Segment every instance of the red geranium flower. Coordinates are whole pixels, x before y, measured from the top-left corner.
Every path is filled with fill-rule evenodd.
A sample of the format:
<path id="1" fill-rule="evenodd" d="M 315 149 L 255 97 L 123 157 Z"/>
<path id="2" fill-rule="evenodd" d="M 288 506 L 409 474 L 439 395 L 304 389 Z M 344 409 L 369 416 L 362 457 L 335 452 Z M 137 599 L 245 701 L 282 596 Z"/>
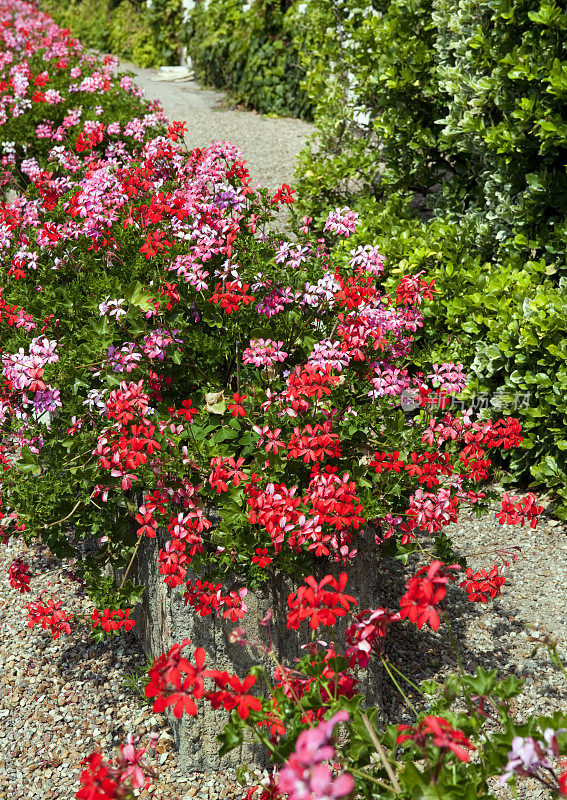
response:
<path id="1" fill-rule="evenodd" d="M 466 580 L 461 581 L 460 586 L 466 589 L 470 602 L 481 602 L 486 603 L 489 598 L 493 599 L 501 593 L 501 588 L 505 581 L 505 577 L 499 574 L 498 565 L 494 565 L 488 574 L 484 568 L 479 572 L 473 573 L 472 568 L 467 568 L 466 573 Z"/>
<path id="2" fill-rule="evenodd" d="M 428 735 L 432 737 L 433 744 L 445 752 L 450 751 L 454 753 L 458 759 L 464 762 L 470 762 L 470 755 L 466 749 L 477 749 L 465 736 L 461 731 L 452 728 L 449 722 L 442 717 L 432 716 L 427 716 L 416 726 L 398 725 L 398 732 L 397 743 L 400 744 L 411 739 L 424 753 Z"/>
<path id="3" fill-rule="evenodd" d="M 252 557 L 252 562 L 258 564 L 260 568 L 263 568 L 270 564 L 272 560 L 270 556 L 268 556 L 268 552 L 267 548 L 256 548 L 255 552 L 256 555 Z"/>
<path id="4" fill-rule="evenodd" d="M 276 193 L 273 198 L 276 203 L 287 204 L 291 204 L 295 202 L 293 195 L 297 190 L 293 189 L 288 185 L 284 183 L 280 189 Z"/>
<path id="5" fill-rule="evenodd" d="M 456 564 L 449 566 L 438 560 L 434 560 L 428 567 L 422 567 L 406 584 L 407 591 L 400 600 L 400 615 L 402 619 L 407 617 L 421 629 L 428 622 L 432 630 L 438 630 L 440 623 L 439 615 L 436 606 L 446 597 L 446 586 L 448 582 L 456 579 L 456 575 L 450 573 L 449 570 L 460 570 L 460 565 Z"/>
<path id="6" fill-rule="evenodd" d="M 347 580 L 347 573 L 341 573 L 337 581 L 332 575 L 327 575 L 318 583 L 313 576 L 308 576 L 305 580 L 305 585 L 300 587 L 297 592 L 291 593 L 288 597 L 288 606 L 290 610 L 287 616 L 287 628 L 297 630 L 303 620 L 309 619 L 311 629 L 316 630 L 320 625 L 333 626 L 337 617 L 343 616 L 350 610 L 350 606 L 357 604 L 356 598 L 343 593 Z"/>
<path id="7" fill-rule="evenodd" d="M 242 402 L 247 398 L 247 395 L 235 393 L 231 396 L 233 397 L 233 402 L 228 402 L 227 407 L 231 412 L 233 417 L 239 416 L 244 417 L 246 412 Z"/>

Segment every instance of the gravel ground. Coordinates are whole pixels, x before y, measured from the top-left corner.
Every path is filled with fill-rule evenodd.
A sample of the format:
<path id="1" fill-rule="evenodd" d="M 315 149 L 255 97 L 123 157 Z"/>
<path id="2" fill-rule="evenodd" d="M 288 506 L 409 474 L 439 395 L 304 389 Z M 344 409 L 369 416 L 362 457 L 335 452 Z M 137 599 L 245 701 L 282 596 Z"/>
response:
<path id="1" fill-rule="evenodd" d="M 144 89 L 149 99 L 159 99 L 169 119 L 187 122 L 188 131 L 184 138 L 188 148 L 204 147 L 214 140 L 230 142 L 242 148 L 253 184 L 258 183 L 274 192 L 284 183 L 292 184 L 295 158 L 314 129 L 313 125 L 294 118 L 275 118 L 264 116 L 254 111 L 244 111 L 228 106 L 226 96 L 220 92 L 203 88 L 195 81 L 161 81 L 157 70 L 140 68 L 128 62 L 121 61 L 118 69 L 132 71 L 136 77 L 136 83 Z"/>
<path id="2" fill-rule="evenodd" d="M 71 634 L 54 641 L 40 628 L 28 629 L 25 605 L 44 588 L 47 596 L 63 600 L 63 606 L 76 614 L 90 614 L 93 607 L 66 573 L 65 567 L 38 542 L 29 549 L 15 539 L 0 550 L 0 742 L 0 797 L 21 800 L 71 800 L 79 786 L 80 760 L 97 747 L 110 758 L 130 730 L 146 744 L 152 731 L 160 733 L 158 748 L 159 778 L 139 796 L 179 800 L 230 800 L 244 796 L 233 771 L 185 776 L 179 772 L 171 734 L 164 716 L 154 713 L 126 683 L 127 676 L 146 665 L 146 656 L 131 632 L 101 644 L 91 642 L 87 624 L 77 624 Z M 513 674 L 525 679 L 524 691 L 513 707 L 519 720 L 567 707 L 567 685 L 543 646 L 534 656 L 531 636 L 559 638 L 559 652 L 567 659 L 566 583 L 567 567 L 567 528 L 544 520 L 535 531 L 502 527 L 489 516 L 481 520 L 464 515 L 451 531 L 459 551 L 465 554 L 520 544 L 522 550 L 518 563 L 510 568 L 502 596 L 487 606 L 469 603 L 454 586 L 449 606 L 465 669 L 472 672 L 477 666 L 496 667 L 502 677 Z M 441 681 L 446 673 L 457 668 L 454 655 L 442 637 L 427 629 L 420 631 L 408 623 L 391 629 L 389 654 L 392 661 L 414 680 L 435 678 Z M 412 568 L 384 561 L 384 602 L 394 605 Z M 25 598 L 8 584 L 7 568 L 22 552 L 31 569 L 33 589 Z M 411 721 L 394 690 L 389 692 L 386 684 L 384 694 L 384 722 Z M 519 797 L 531 800 L 546 796 L 541 787 L 523 782 Z M 495 559 L 490 555 L 470 557 L 473 568 L 490 565 Z M 497 791 L 502 800 L 513 797 L 506 788 Z"/>
<path id="3" fill-rule="evenodd" d="M 150 732 L 158 732 L 157 758 L 147 762 L 158 769 L 159 776 L 147 791 L 142 791 L 138 796 L 184 800 L 195 797 L 205 800 L 220 800 L 242 796 L 232 771 L 216 776 L 195 774 L 189 778 L 179 773 L 171 733 L 163 715 L 157 714 L 125 682 L 128 676 L 147 665 L 146 656 L 131 632 L 102 643 L 94 643 L 89 637 L 89 623 L 74 625 L 72 634 L 55 640 L 38 626 L 31 630 L 27 626 L 26 604 L 44 589 L 47 597 L 62 600 L 64 608 L 75 614 L 90 614 L 94 606 L 65 574 L 65 566 L 38 542 L 29 549 L 15 539 L 0 549 L 0 754 L 0 797 L 12 800 L 71 800 L 79 787 L 80 761 L 98 747 L 110 759 L 130 731 L 141 736 L 140 744 L 149 743 Z M 30 566 L 32 592 L 24 597 L 8 583 L 7 571 L 13 559 L 22 554 Z"/>
<path id="4" fill-rule="evenodd" d="M 151 731 L 159 732 L 158 756 L 160 777 L 139 796 L 184 800 L 195 797 L 205 800 L 223 800 L 244 796 L 234 773 L 180 775 L 167 721 L 124 684 L 127 674 L 146 666 L 145 654 L 131 632 L 99 645 L 89 640 L 88 625 L 77 625 L 71 636 L 52 641 L 50 635 L 37 627 L 29 631 L 25 607 L 30 598 L 9 587 L 7 567 L 26 548 L 15 540 L 0 549 L 0 798 L 19 800 L 72 800 L 79 785 L 80 760 L 97 746 L 109 758 L 130 730 L 147 743 Z M 523 550 L 517 564 L 511 568 L 502 596 L 487 606 L 470 603 L 454 588 L 451 603 L 454 627 L 466 669 L 497 667 L 502 676 L 514 674 L 525 678 L 525 689 L 515 705 L 519 720 L 567 706 L 566 683 L 543 647 L 532 656 L 534 627 L 560 641 L 560 651 L 567 659 L 567 527 L 545 519 L 536 530 L 503 528 L 490 516 L 484 519 L 463 515 L 450 532 L 460 552 L 467 554 L 519 544 Z M 275 189 L 292 178 L 295 158 L 312 127 L 294 119 L 269 119 L 250 112 L 224 108 L 221 94 L 200 88 L 195 82 L 172 83 L 156 82 L 156 72 L 122 64 L 133 71 L 149 96 L 160 98 L 170 119 L 188 120 L 190 129 L 186 139 L 190 147 L 203 146 L 213 139 L 232 141 L 243 148 L 253 180 Z M 428 630 L 418 631 L 408 623 L 391 631 L 390 658 L 414 679 L 439 678 L 456 667 L 455 658 L 441 637 Z M 72 612 L 90 614 L 92 607 L 56 559 L 39 542 L 24 553 L 34 574 L 31 599 L 45 588 L 47 597 L 58 597 Z M 384 601 L 393 604 L 402 593 L 407 573 L 398 562 L 384 566 Z M 407 720 L 394 692 L 384 692 L 384 721 Z M 519 797 L 531 800 L 545 796 L 539 787 L 524 783 L 519 786 Z M 492 555 L 471 556 L 471 567 L 491 566 L 495 561 Z M 498 791 L 502 799 L 512 797 L 506 788 Z"/>

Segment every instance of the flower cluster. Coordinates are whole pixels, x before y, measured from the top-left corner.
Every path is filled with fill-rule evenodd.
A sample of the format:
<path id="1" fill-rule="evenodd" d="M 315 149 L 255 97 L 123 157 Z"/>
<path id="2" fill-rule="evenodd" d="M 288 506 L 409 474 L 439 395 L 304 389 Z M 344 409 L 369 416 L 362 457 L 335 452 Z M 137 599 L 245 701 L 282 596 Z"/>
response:
<path id="1" fill-rule="evenodd" d="M 275 342 L 269 339 L 250 340 L 250 346 L 244 350 L 242 357 L 243 364 L 251 364 L 258 367 L 267 367 L 272 366 L 278 362 L 283 362 L 288 357 L 288 353 L 284 352 L 281 348 L 283 347 L 283 341 Z"/>
<path id="2" fill-rule="evenodd" d="M 462 762 L 469 762 L 471 757 L 469 751 L 476 748 L 464 735 L 461 731 L 453 729 L 448 721 L 442 717 L 436 716 L 426 716 L 417 726 L 398 725 L 399 734 L 397 740 L 398 744 L 410 741 L 425 754 L 428 742 L 431 741 L 433 745 L 439 749 L 441 758 L 451 752 Z"/>
<path id="3" fill-rule="evenodd" d="M 35 601 L 30 602 L 27 607 L 28 615 L 28 626 L 32 628 L 39 623 L 43 629 L 50 629 L 53 639 L 58 639 L 61 633 L 68 635 L 71 631 L 71 627 L 72 617 L 68 617 L 66 612 L 61 609 L 62 601 L 55 602 L 51 597 L 45 604 L 39 596 Z"/>
<path id="4" fill-rule="evenodd" d="M 119 800 L 132 797 L 132 789 L 138 790 L 146 788 L 151 785 L 152 779 L 156 777 L 156 772 L 151 766 L 144 762 L 143 757 L 147 751 L 156 751 L 156 736 L 152 735 L 149 747 L 136 748 L 140 737 L 135 737 L 129 732 L 125 744 L 120 745 L 118 755 L 115 760 L 105 761 L 99 752 L 91 753 L 82 763 L 85 767 L 80 776 L 81 787 L 74 796 L 79 800 Z"/>
<path id="5" fill-rule="evenodd" d="M 407 617 L 421 629 L 427 622 L 433 630 L 438 630 L 440 624 L 439 605 L 444 599 L 447 593 L 447 583 L 456 580 L 456 572 L 462 568 L 458 564 L 446 565 L 439 560 L 435 560 L 427 567 L 421 567 L 405 585 L 407 590 L 400 600 L 400 617 L 403 619 Z"/>
<path id="6" fill-rule="evenodd" d="M 18 0 L 4 0 L 0 8 L 2 24 L 1 41 L 3 56 L 0 68 L 0 92 L 2 96 L 0 123 L 3 129 L 4 149 L 2 165 L 9 170 L 23 164 L 28 173 L 47 162 L 49 151 L 54 149 L 58 157 L 73 159 L 73 154 L 84 157 L 113 141 L 117 143 L 121 135 L 135 143 L 142 141 L 149 131 L 165 130 L 163 114 L 157 105 L 144 102 L 131 82 L 113 77 L 118 59 L 108 56 L 103 59 L 92 58 L 77 39 L 71 38 L 68 30 L 61 29 L 32 4 Z M 60 191 L 55 180 L 53 192 L 56 198 Z M 122 110 L 128 104 L 131 112 L 126 117 Z M 28 142 L 36 144 L 32 152 Z M 56 202 L 47 195 L 47 202 Z"/>
<path id="7" fill-rule="evenodd" d="M 107 608 L 103 610 L 102 615 L 96 608 L 92 613 L 91 618 L 94 629 L 100 624 L 101 628 L 106 632 L 123 630 L 128 631 L 135 626 L 135 621 L 129 617 L 131 609 L 120 610 L 120 609 L 111 611 Z"/>
<path id="8" fill-rule="evenodd" d="M 213 584 L 209 582 L 198 579 L 194 581 L 187 581 L 184 596 L 185 604 L 191 606 L 202 616 L 214 614 L 219 618 L 228 619 L 233 623 L 244 617 L 249 608 L 244 601 L 248 591 L 245 587 L 238 590 L 231 590 L 224 596 L 222 592 L 222 583 Z"/>
<path id="9" fill-rule="evenodd" d="M 501 588 L 505 582 L 504 576 L 500 573 L 498 565 L 494 565 L 488 574 L 484 568 L 479 572 L 474 573 L 471 568 L 466 568 L 466 579 L 459 585 L 465 589 L 471 602 L 478 602 L 487 603 L 489 598 L 494 600 L 501 592 Z"/>
<path id="10" fill-rule="evenodd" d="M 385 651 L 385 639 L 389 626 L 402 618 L 400 611 L 392 612 L 383 608 L 368 609 L 354 616 L 354 620 L 345 632 L 346 642 L 350 645 L 344 655 L 349 660 L 349 664 L 353 669 L 357 664 L 362 668 L 367 667 L 372 653 L 380 655 Z"/>
<path id="11" fill-rule="evenodd" d="M 8 575 L 11 587 L 18 589 L 21 593 L 29 592 L 31 590 L 29 584 L 30 577 L 29 574 L 29 566 L 23 562 L 18 557 L 10 566 L 8 570 Z"/>
<path id="12" fill-rule="evenodd" d="M 501 511 L 496 513 L 496 517 L 501 524 L 505 524 L 520 525 L 522 528 L 526 522 L 529 523 L 530 527 L 535 528 L 539 517 L 543 511 L 543 507 L 536 504 L 534 495 L 531 493 L 522 498 L 514 497 L 510 498 L 508 494 L 504 493 L 502 499 L 502 507 Z"/>
<path id="13" fill-rule="evenodd" d="M 196 648 L 194 656 L 195 665 L 181 654 L 182 649 L 191 643 L 186 639 L 180 644 L 174 645 L 169 651 L 158 658 L 149 672 L 150 683 L 146 686 L 145 695 L 153 699 L 153 711 L 160 712 L 172 705 L 174 715 L 179 718 L 184 713 L 191 715 L 197 714 L 197 707 L 195 701 L 204 697 L 215 708 L 234 709 L 243 720 L 247 719 L 251 711 L 258 712 L 262 709 L 262 701 L 248 693 L 250 688 L 256 683 L 256 678 L 250 674 L 242 683 L 236 675 L 230 675 L 225 671 L 204 669 L 205 663 L 205 651 L 200 647 Z M 216 689 L 206 692 L 204 681 L 207 677 L 213 681 Z"/>
<path id="14" fill-rule="evenodd" d="M 289 795 L 289 800 L 305 800 L 312 797 L 340 798 L 350 794 L 354 788 L 353 778 L 347 772 L 335 777 L 327 762 L 336 755 L 331 740 L 334 728 L 338 723 L 348 720 L 350 715 L 345 711 L 339 711 L 327 720 L 314 727 L 300 733 L 297 739 L 294 751 L 280 771 L 278 786 L 280 791 Z"/>
<path id="15" fill-rule="evenodd" d="M 338 208 L 334 211 L 330 212 L 324 227 L 324 231 L 329 230 L 337 235 L 341 235 L 348 237 L 351 233 L 355 233 L 359 219 L 359 215 L 348 208 L 348 207 L 341 208 L 343 209 Z"/>
<path id="16" fill-rule="evenodd" d="M 290 610 L 287 615 L 287 626 L 291 629 L 298 629 L 302 621 L 309 619 L 310 629 L 315 630 L 320 626 L 334 626 L 337 618 L 345 615 L 353 604 L 357 603 L 355 598 L 343 592 L 347 581 L 346 573 L 341 573 L 338 580 L 329 574 L 319 582 L 312 576 L 308 576 L 305 580 L 305 584 L 288 597 L 288 606 Z"/>
<path id="17" fill-rule="evenodd" d="M 539 741 L 530 736 L 526 737 L 517 736 L 512 739 L 512 747 L 508 754 L 508 761 L 505 768 L 505 772 L 499 778 L 500 785 L 505 785 L 513 776 L 526 777 L 534 777 L 557 794 L 562 795 L 567 795 L 567 769 L 561 774 L 557 775 L 554 769 L 553 761 L 558 757 L 559 753 L 558 735 L 565 733 L 566 729 L 555 730 L 547 727 L 543 733 L 545 742 Z"/>

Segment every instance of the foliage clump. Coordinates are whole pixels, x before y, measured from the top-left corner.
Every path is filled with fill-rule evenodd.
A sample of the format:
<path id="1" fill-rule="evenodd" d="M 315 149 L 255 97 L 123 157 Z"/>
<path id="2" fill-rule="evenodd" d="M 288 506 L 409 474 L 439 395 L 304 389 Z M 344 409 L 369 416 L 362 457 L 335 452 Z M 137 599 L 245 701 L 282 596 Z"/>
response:
<path id="1" fill-rule="evenodd" d="M 186 34 L 188 51 L 198 78 L 207 84 L 227 90 L 237 101 L 262 113 L 311 118 L 312 102 L 301 87 L 305 74 L 294 40 L 295 26 L 295 7 L 290 3 L 271 0 L 254 0 L 250 4 L 239 0 L 221 0 L 209 3 L 205 0 L 196 5 L 189 15 Z"/>
<path id="2" fill-rule="evenodd" d="M 321 226 L 330 206 L 355 203 L 365 221 L 359 241 L 376 240 L 395 274 L 425 270 L 442 290 L 427 311 L 430 323 L 421 342 L 437 354 L 463 361 L 476 379 L 469 386 L 470 395 L 496 401 L 520 415 L 527 435 L 524 447 L 505 459 L 517 478 L 535 479 L 552 487 L 561 497 L 557 513 L 567 514 L 567 430 L 565 420 L 565 267 L 567 248 L 566 106 L 567 82 L 567 16 L 560 6 L 546 0 L 484 0 L 454 4 L 443 0 L 375 1 L 361 10 L 358 3 L 314 0 L 309 9 L 309 21 L 298 41 L 307 74 L 305 89 L 314 101 L 317 130 L 313 144 L 302 153 L 297 173 L 299 191 L 298 216 L 308 213 Z"/>

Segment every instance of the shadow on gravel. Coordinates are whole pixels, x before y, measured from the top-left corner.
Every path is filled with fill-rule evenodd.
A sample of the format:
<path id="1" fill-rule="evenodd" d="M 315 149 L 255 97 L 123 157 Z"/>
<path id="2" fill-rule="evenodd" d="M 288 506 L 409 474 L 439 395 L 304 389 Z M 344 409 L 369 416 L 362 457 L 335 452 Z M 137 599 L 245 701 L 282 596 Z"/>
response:
<path id="1" fill-rule="evenodd" d="M 528 630 L 524 621 L 511 615 L 516 610 L 508 608 L 497 601 L 492 604 L 487 615 L 485 607 L 469 602 L 458 584 L 449 586 L 446 607 L 450 616 L 451 629 L 458 648 L 463 670 L 473 674 L 479 666 L 488 671 L 495 668 L 503 679 L 511 674 L 531 680 L 530 670 L 519 666 L 516 649 L 521 641 L 529 650 L 529 642 L 520 636 Z M 424 680 L 436 680 L 443 684 L 445 671 L 458 672 L 459 664 L 446 627 L 442 621 L 439 631 L 435 632 L 427 625 L 420 630 L 412 623 L 406 621 L 389 628 L 386 653 L 390 662 L 416 684 Z M 383 669 L 382 723 L 385 725 L 401 721 L 408 722 L 414 718 L 385 669 Z M 395 608 L 405 591 L 405 581 L 416 570 L 397 562 L 388 564 L 388 574 L 381 603 L 386 607 Z M 422 708 L 421 695 L 398 675 L 394 673 L 409 700 L 418 709 Z M 538 689 L 542 696 L 557 696 L 561 693 L 544 681 Z M 469 632 L 471 627 L 475 629 L 474 635 Z"/>
<path id="2" fill-rule="evenodd" d="M 105 690 L 111 685 L 116 687 L 117 678 L 116 671 L 124 677 L 120 684 L 123 694 L 132 697 L 137 697 L 141 707 L 147 705 L 134 689 L 126 684 L 128 677 L 135 672 L 135 667 L 146 667 L 146 657 L 141 646 L 131 632 L 122 633 L 119 637 L 111 638 L 104 642 L 93 642 L 86 631 L 81 639 L 64 649 L 57 660 L 53 662 L 54 671 L 71 684 L 74 692 L 83 692 L 97 698 L 93 706 L 101 714 L 116 703 L 116 696 L 111 697 Z M 108 721 L 108 732 L 114 745 L 125 741 L 126 736 L 130 730 L 131 720 L 120 722 L 113 715 Z M 143 680 L 141 686 L 146 685 Z"/>
<path id="3" fill-rule="evenodd" d="M 58 659 L 54 664 L 60 674 L 65 676 L 68 680 L 77 679 L 84 683 L 88 681 L 95 685 L 104 682 L 106 672 L 111 668 L 124 661 L 124 650 L 134 651 L 139 650 L 141 663 L 145 664 L 145 658 L 142 648 L 131 632 L 123 633 L 118 637 L 109 638 L 103 642 L 94 642 L 88 638 L 87 629 L 81 639 L 63 650 Z"/>

